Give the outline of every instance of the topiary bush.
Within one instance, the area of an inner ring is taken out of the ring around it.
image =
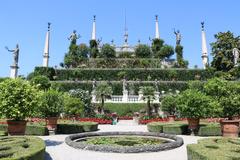
[[[146,104],[142,103],[105,103],[105,110],[109,111],[111,113],[117,113],[118,116],[120,116],[133,115],[134,112],[138,112],[143,109],[145,108]],[[97,105],[99,104],[94,104]]]
[[[46,90],[50,88],[51,86],[50,80],[45,76],[39,75],[40,76],[36,76],[30,80],[30,83],[37,86],[38,88],[42,90]]]
[[[221,130],[221,126],[218,124],[217,124],[213,123],[215,124],[200,125],[198,132],[198,136],[220,136],[222,135]]]
[[[202,139],[198,140],[198,144],[191,144],[187,145],[187,149],[188,159],[191,160],[236,160],[240,159],[240,151],[239,153],[240,147],[240,140],[238,139],[218,138],[208,138],[206,139]]]
[[[58,124],[57,129],[57,133],[62,134],[72,134],[77,133],[88,132],[97,131],[98,129],[98,123],[92,122],[77,122],[75,123],[62,123]]]
[[[44,160],[45,158],[45,144],[43,140],[37,137],[0,137],[0,145],[1,143],[0,150],[0,159],[5,160]]]
[[[157,122],[152,122],[147,124],[147,128],[149,132],[154,132],[163,133],[163,126],[168,125],[170,124]]]
[[[173,124],[169,125],[164,125],[163,128],[163,133],[169,134],[180,135],[187,134],[188,132],[188,125],[186,124]]]

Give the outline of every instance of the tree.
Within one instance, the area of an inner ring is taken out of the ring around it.
[[[155,58],[156,57],[158,56],[156,56],[157,54],[161,49],[164,43],[164,40],[160,39],[156,39],[158,38],[152,40],[152,44],[151,48]]]
[[[176,55],[177,59],[177,67],[183,68],[187,68],[188,64],[188,62],[186,61],[184,61],[183,56],[183,46],[179,45],[178,44],[175,48]]]
[[[90,40],[89,45],[90,43],[90,56],[91,58],[95,58],[99,57],[99,55],[98,44],[96,40]]]
[[[215,42],[211,43],[212,49],[213,60],[211,64],[212,67],[219,71],[223,71],[226,72],[232,69],[234,66],[233,58],[234,58],[232,51],[235,47],[236,48],[240,49],[240,36],[234,37],[234,35],[232,32],[228,31],[229,32],[220,32],[218,33],[214,36],[216,40]]]
[[[30,81],[30,82],[32,85],[36,85],[40,90],[48,90],[51,86],[50,80],[45,76],[41,75],[40,75],[33,77]]]
[[[146,45],[142,44],[139,44],[135,50],[135,53],[136,57],[141,58],[151,58],[152,57],[152,53],[150,47]]]
[[[82,43],[82,44],[79,45],[77,49],[77,54],[78,58],[88,58],[89,53],[89,49],[87,45]]]
[[[111,98],[112,92],[113,94],[112,87],[107,84],[107,82],[104,82],[100,84],[96,87],[96,99],[101,101],[100,113],[104,113],[104,107],[105,99],[107,99]]]
[[[160,50],[160,51],[157,52],[155,56],[157,58],[164,59],[165,58],[169,58],[174,54],[174,50],[172,46],[167,45],[163,45]]]
[[[161,103],[161,105],[162,111],[166,112],[170,115],[175,115],[176,113],[176,109],[177,105],[176,96],[174,95],[168,95],[164,97]]]
[[[103,58],[115,58],[116,57],[116,53],[115,48],[110,45],[111,44],[104,44],[101,49],[101,52],[100,57]]]
[[[151,116],[151,100],[152,102],[155,98],[155,97],[154,93],[155,91],[154,87],[150,86],[143,86],[145,87],[140,87],[141,92],[142,90],[143,95],[143,99],[147,101],[146,111],[148,116]]]

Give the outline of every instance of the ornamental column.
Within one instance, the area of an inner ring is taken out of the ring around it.
[[[157,14],[155,17],[156,18],[155,25],[155,39],[160,39],[159,29],[158,16]]]
[[[51,23],[48,23],[48,30],[46,36],[45,45],[43,59],[43,67],[48,67],[49,65],[49,49],[50,35],[50,27]]]
[[[202,27],[202,58],[203,68],[206,69],[209,64],[208,59],[208,53],[207,48],[206,35],[204,27],[204,22],[201,23]]]
[[[92,40],[96,40],[96,14],[95,16],[94,14],[93,19],[94,17],[93,22],[92,35],[91,41]]]

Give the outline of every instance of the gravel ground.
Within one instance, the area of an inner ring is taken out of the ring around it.
[[[81,159],[86,160],[147,160],[187,160],[187,156],[186,147],[187,144],[196,143],[198,139],[202,138],[201,137],[189,136],[181,136],[184,140],[184,145],[176,149],[165,151],[149,153],[126,154],[116,153],[105,153],[89,151],[80,150],[72,148],[63,142],[68,135],[56,135],[54,136],[45,136],[39,137],[45,140],[47,153],[46,156],[46,160],[77,160]],[[118,125],[112,126],[114,125],[99,125],[99,132],[118,131],[147,131],[147,127],[144,125],[136,125],[131,121],[120,121]]]

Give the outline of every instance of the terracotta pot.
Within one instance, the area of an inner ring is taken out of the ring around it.
[[[188,120],[188,126],[189,124],[188,129],[193,130],[194,130],[198,129],[199,125],[199,120],[201,119],[197,118],[190,118],[186,119]]]
[[[46,123],[48,130],[56,130],[57,126],[57,123],[58,117],[50,117],[46,118]]]
[[[175,120],[175,115],[169,115],[168,118],[169,122],[174,122]]]
[[[23,120],[21,121],[7,120],[8,128],[8,134],[11,135],[23,135],[25,134],[26,126],[27,121]]]
[[[222,133],[223,138],[224,137],[229,137],[234,138],[238,137],[239,131],[239,124],[240,120],[222,120],[220,121]]]

